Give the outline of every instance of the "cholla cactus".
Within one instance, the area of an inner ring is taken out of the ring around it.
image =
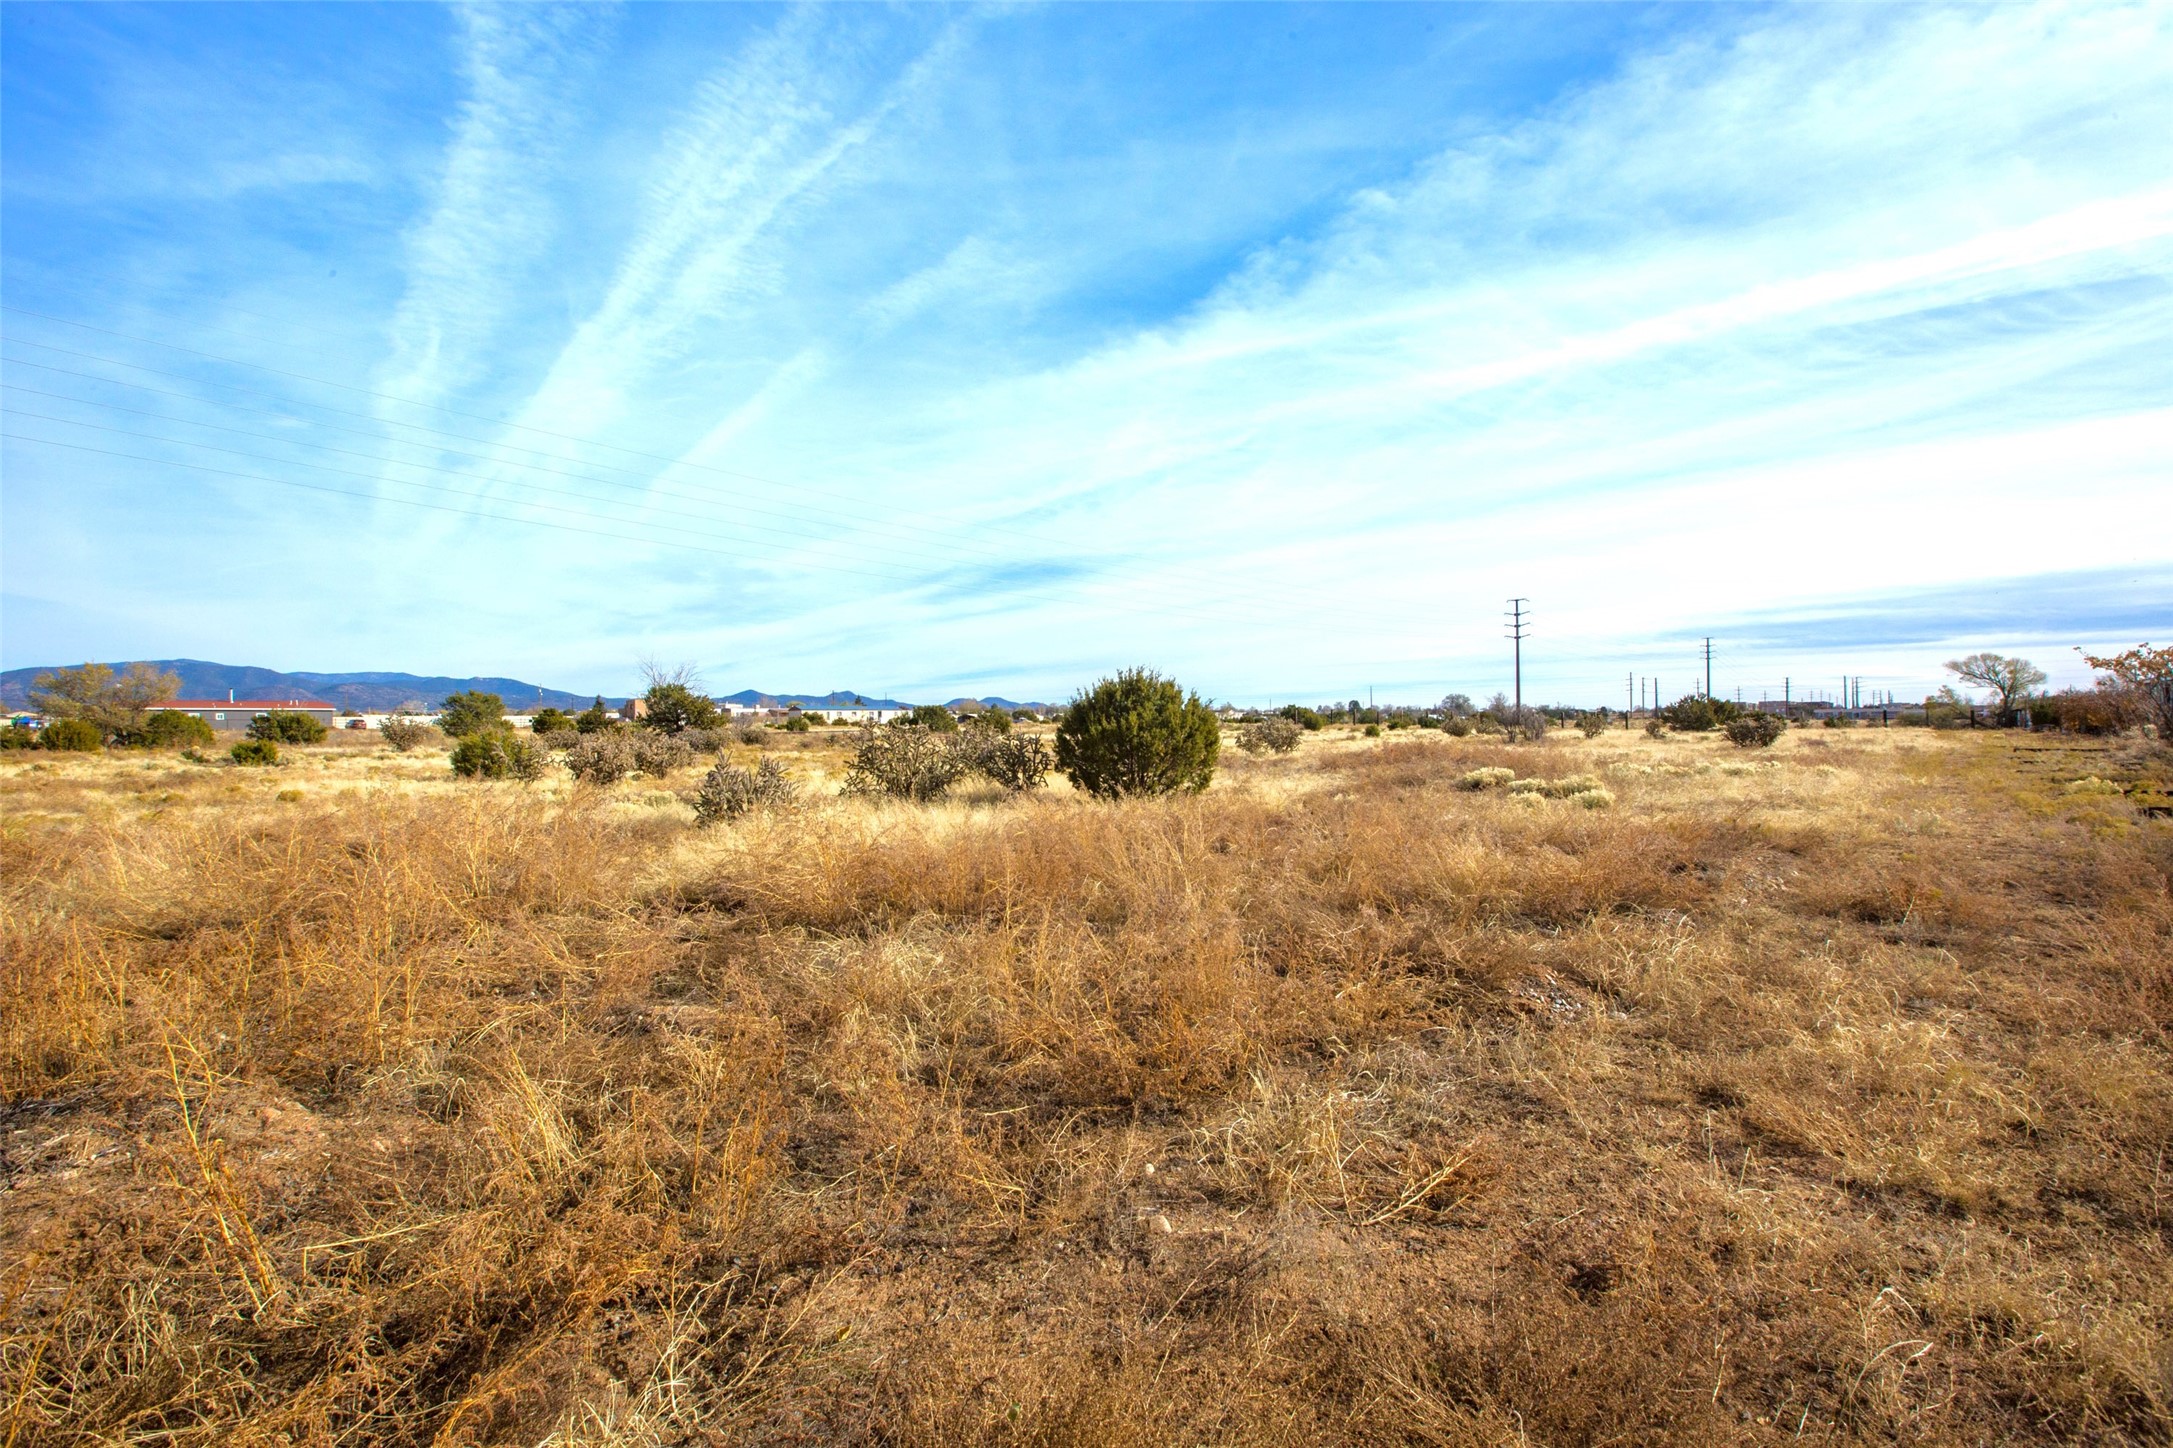
[[[1304,729],[1294,720],[1278,716],[1271,716],[1246,723],[1239,733],[1238,745],[1247,754],[1256,756],[1271,752],[1278,753],[1291,753],[1297,748]]]
[[[694,752],[691,746],[679,737],[642,730],[634,733],[632,740],[632,751],[635,768],[644,774],[656,778],[662,778],[692,762]]]
[[[430,726],[403,713],[393,715],[385,720],[379,730],[380,736],[385,744],[397,752],[405,752],[423,741],[431,732]]]
[[[849,794],[886,796],[925,801],[940,797],[956,780],[977,766],[967,752],[954,746],[951,740],[920,724],[897,722],[881,728],[863,728],[858,735],[854,758],[847,771],[844,791]]]
[[[622,731],[606,730],[583,735],[579,743],[567,752],[564,763],[577,780],[600,785],[612,784],[634,772],[637,766],[633,744]]]
[[[974,768],[1013,794],[1026,793],[1043,786],[1055,763],[1053,753],[1041,738],[1022,734],[984,735],[981,742],[972,751]]]
[[[721,762],[708,772],[694,801],[697,824],[708,826],[744,816],[758,809],[787,807],[795,802],[799,790],[774,759],[763,759],[752,771]]]

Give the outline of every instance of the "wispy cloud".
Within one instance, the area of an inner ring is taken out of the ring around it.
[[[552,184],[578,115],[570,104],[599,45],[606,20],[588,6],[471,6],[459,8],[460,71],[465,87],[429,209],[406,237],[408,285],[388,323],[390,347],[379,378],[386,393],[425,402],[442,402],[495,375],[496,351],[508,329],[524,321],[538,270],[562,235],[563,200]]]
[[[1338,42],[1248,70],[1209,63],[1269,20],[1263,11],[495,10],[461,13],[456,103],[425,204],[406,227],[396,299],[348,318],[388,334],[382,388],[504,419],[498,452],[463,475],[510,516],[539,499],[540,464],[582,473],[574,514],[643,544],[459,520],[352,542],[381,576],[421,577],[563,678],[651,647],[754,683],[825,676],[892,690],[982,675],[978,660],[1016,660],[1010,694],[1062,694],[1079,669],[1153,660],[1217,696],[1347,692],[1365,682],[1486,692],[1501,675],[1496,612],[1511,592],[1541,607],[1527,678],[1567,697],[1679,655],[1684,637],[1731,629],[1736,664],[1778,677],[1827,647],[1936,675],[1934,644],[2137,625],[2162,613],[2173,384],[2159,355],[2173,326],[2172,16],[2160,5],[1722,9],[1494,13],[1431,50],[1411,45],[1404,11],[1335,12]],[[515,663],[448,659],[422,622],[372,623],[402,665],[460,672]],[[2010,578],[2043,578],[2029,606],[1978,607]],[[721,533],[739,556],[673,549]]]

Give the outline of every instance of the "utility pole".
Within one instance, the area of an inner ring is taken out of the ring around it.
[[[1636,710],[1636,677],[1633,670],[1626,674],[1626,699],[1628,703],[1625,715],[1625,731],[1629,730],[1631,726],[1631,719]]]
[[[1709,701],[1712,696],[1712,644],[1711,637],[1706,637],[1703,644],[1705,681],[1704,688],[1704,695]]]
[[[1510,619],[1507,636],[1513,640],[1515,710],[1521,728],[1521,641],[1526,637],[1528,614],[1526,607],[1529,599],[1518,597],[1509,600],[1511,607],[1504,616]]]

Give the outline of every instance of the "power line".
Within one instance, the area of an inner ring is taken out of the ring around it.
[[[761,516],[794,519],[796,514],[745,503],[736,496],[715,490],[698,493],[683,492],[650,482],[630,482],[531,463],[514,462],[397,437],[387,437],[367,429],[350,427],[315,419],[294,419],[291,410],[247,407],[228,402],[214,402],[188,394],[119,379],[112,379],[15,358],[2,359],[13,365],[27,366],[222,408],[264,416],[307,422],[312,426],[359,437],[372,438],[395,445],[435,448],[439,453],[498,468],[515,468],[595,483],[600,486],[641,491],[695,502],[718,501]],[[79,403],[86,406],[178,423],[185,426],[208,428],[290,445],[312,447],[349,456],[362,457],[400,466],[425,467],[455,475],[465,475],[461,470],[436,468],[432,465],[398,458],[354,452],[299,438],[251,431],[223,424],[124,406],[91,398],[33,388],[9,381],[0,387],[28,394]],[[867,531],[864,519],[826,509],[812,508],[803,512],[838,519]],[[896,524],[910,531],[922,531],[950,546],[957,546],[941,534]],[[634,474],[634,470],[593,463],[588,466]],[[993,558],[1014,558],[987,548],[977,550]],[[504,450],[548,456],[530,449],[510,448]],[[297,405],[319,407],[323,404],[303,403]],[[478,446],[490,447],[494,444],[476,442]],[[813,533],[793,536],[820,537]],[[391,423],[395,426],[414,426],[402,423]]]
[[[1505,615],[1510,621],[1507,636],[1513,640],[1515,711],[1520,723],[1522,716],[1521,693],[1521,643],[1527,635],[1529,615],[1526,606],[1528,599],[1521,597],[1509,599],[1510,609]]]
[[[489,499],[493,494],[449,489],[440,484],[422,482],[341,468],[308,460],[272,457],[239,449],[222,447],[215,444],[159,435],[0,405],[0,414],[29,418],[187,448],[193,448],[259,462],[283,466],[300,466],[395,486],[438,489],[462,496]],[[380,461],[399,467],[411,467],[455,477],[469,476],[459,471],[401,460],[383,459],[296,441],[295,445],[318,448],[344,456],[359,457],[366,461]],[[521,483],[521,487],[553,495],[606,503],[614,501],[567,489],[558,489],[539,484]],[[792,533],[758,524],[745,524],[746,528],[809,541],[822,541],[814,535]],[[523,506],[587,516],[593,516],[580,510],[559,508],[549,504],[516,499]],[[677,517],[708,521],[704,515],[664,507],[653,511]],[[663,526],[645,523],[637,518],[610,516],[609,521],[629,526]],[[696,532],[692,536],[707,537],[726,542],[736,541],[733,535]],[[899,581],[908,581],[905,575],[871,575],[895,577]],[[277,443],[288,440],[269,438]],[[251,436],[265,437],[261,434],[244,434]]]
[[[369,492],[325,486],[169,458],[158,458],[9,431],[1,435],[11,440],[130,460],[324,493],[538,527],[665,548],[705,553],[746,562],[766,561],[749,554],[683,542],[676,538],[660,539],[432,503]],[[1248,627],[1256,621],[1158,605],[1126,604],[1103,599],[1103,606],[1158,618],[1185,617],[1195,621]],[[795,566],[813,570],[854,575],[917,588],[933,587],[942,581],[796,559]],[[458,497],[489,499],[489,495],[463,492],[433,484],[381,478],[320,464],[259,458],[264,461],[289,463],[376,482],[435,490]],[[1007,596],[1060,604],[1075,604],[1078,600],[1016,589]],[[577,512],[545,504],[522,503],[526,507],[564,513]],[[659,526],[632,522],[628,526]]]
[[[280,458],[185,438],[179,438],[12,407],[0,407],[0,413],[217,453],[276,465],[309,467],[398,486],[418,487],[441,486],[333,467],[303,459]],[[265,441],[379,463],[390,467],[411,468],[461,479],[473,478],[469,472],[405,459],[389,458],[314,442],[126,408],[110,408],[192,427],[209,428]],[[594,494],[522,480],[511,484],[531,491],[598,503],[608,508],[621,505],[621,500],[599,497]],[[835,537],[760,524],[740,522],[739,529],[816,543],[839,541]],[[645,506],[645,511],[703,522],[711,521],[711,515],[666,507]],[[899,558],[909,563],[920,562],[918,555],[893,553],[856,544],[863,551]],[[610,516],[610,520],[632,526],[654,526],[634,517]],[[103,405],[63,394],[37,393],[96,406]],[[733,535],[705,533],[697,535],[733,542]],[[37,392],[14,384],[0,384],[10,391]],[[547,508],[551,505],[521,501],[527,506]],[[1002,555],[990,553],[983,556],[1003,562]],[[789,516],[765,510],[749,510],[764,512],[766,516]],[[462,496],[491,497],[486,492]],[[898,581],[911,581],[901,574]]]
[[[356,385],[262,364],[84,322],[7,303],[0,303],[0,309],[116,338],[162,348],[203,359],[341,390],[372,398],[487,423],[495,427],[506,428],[682,468],[698,470],[777,488],[787,487],[857,505],[860,499],[803,483],[788,485],[757,474],[682,459],[506,420],[437,403],[425,402]],[[10,338],[30,346],[187,381],[195,381],[265,396],[280,395],[212,379],[191,378],[132,362],[22,338]],[[1047,547],[1060,547],[1057,541],[998,523],[977,524],[984,531],[1005,533]],[[422,424],[400,423],[394,424],[436,433],[485,446],[502,445],[426,427]],[[1109,556],[1170,569],[1169,565],[1146,555],[1120,553]],[[1204,574],[1194,574],[1194,581],[1220,588],[1224,584]],[[1278,605],[1283,601],[1256,593],[1259,602]],[[325,404],[309,403],[330,411],[343,411]],[[247,334],[229,331],[231,335],[244,338]],[[367,417],[371,414],[349,414]]]
[[[556,459],[560,455],[529,448],[482,439],[394,419],[379,419],[372,415],[313,401],[289,399],[287,409],[250,408],[229,401],[209,399],[192,394],[152,387],[142,383],[61,368],[21,358],[8,357],[0,359],[13,366],[26,366],[116,386],[173,397],[207,406],[290,420],[306,421],[309,425],[366,437],[381,437],[380,432],[348,427],[314,418],[296,419],[293,414],[294,408],[311,408],[375,422],[379,428],[394,427],[406,428],[500,452],[511,452]],[[605,486],[651,490],[692,501],[716,500],[770,516],[791,519],[795,514],[760,507],[743,502],[742,495],[719,489],[708,489],[698,494],[680,492],[649,482],[626,482],[546,467],[540,464],[515,462],[441,447],[440,451],[496,467],[515,467],[547,472]],[[66,353],[179,380],[194,380],[178,374],[70,349],[54,348],[47,344],[16,338],[11,340]],[[222,425],[121,407],[116,404],[64,394],[39,392],[41,395],[61,397],[90,406],[160,417],[187,425],[224,428]],[[956,536],[906,523],[893,523],[888,525],[901,531],[918,532],[947,547],[959,546]],[[810,506],[800,511],[842,520],[865,530],[865,516]],[[260,396],[280,398],[280,394],[215,380],[208,384]],[[646,478],[639,470],[582,459],[587,467],[626,473],[631,477]],[[388,443],[411,446],[438,446],[403,437],[382,437]],[[280,437],[276,440],[304,446],[325,446]],[[1013,556],[982,549],[988,556],[1006,558]],[[4,385],[26,391],[40,392],[10,383]]]

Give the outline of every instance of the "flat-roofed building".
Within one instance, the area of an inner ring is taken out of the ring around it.
[[[230,699],[224,701],[176,699],[149,706],[149,712],[172,712],[189,714],[202,719],[216,730],[243,730],[257,717],[273,711],[300,713],[316,719],[328,728],[339,727],[339,706],[325,701],[301,699]]]

